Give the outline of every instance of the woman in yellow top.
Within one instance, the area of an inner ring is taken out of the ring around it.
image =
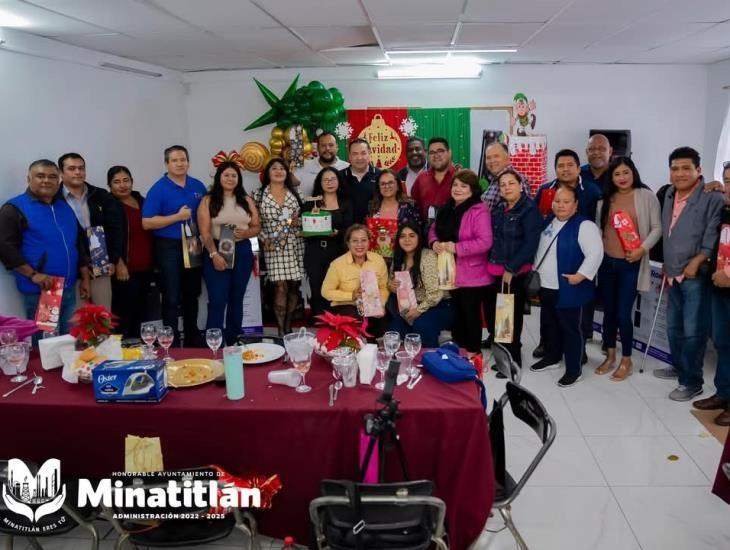
[[[330,312],[346,315],[359,316],[357,304],[362,294],[360,279],[361,272],[368,270],[375,272],[381,301],[384,309],[389,293],[387,286],[388,277],[386,265],[382,257],[376,253],[368,251],[369,243],[369,233],[367,228],[360,224],[353,224],[346,230],[344,238],[348,252],[334,260],[330,265],[322,285],[321,293],[322,297],[331,303]],[[384,330],[384,312],[381,316],[368,318],[368,332],[374,336],[380,336]]]

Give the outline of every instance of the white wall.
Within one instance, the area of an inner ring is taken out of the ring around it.
[[[721,166],[723,161],[730,160],[730,154],[722,158],[718,158],[718,145],[724,136],[724,149],[730,152],[730,127],[723,137],[722,130],[726,120],[730,126],[730,89],[723,89],[723,87],[730,86],[730,60],[709,65],[708,68],[706,112],[705,147],[703,163],[705,167],[706,176],[712,174],[721,180]]]
[[[486,67],[481,79],[430,81],[423,80],[377,81],[374,68],[358,68],[244,71],[186,74],[183,79],[190,85],[186,101],[194,166],[209,163],[210,157],[220,149],[239,149],[246,141],[257,140],[267,144],[271,126],[243,133],[242,129],[266,110],[267,106],[251,78],[256,77],[278,94],[282,94],[295,75],[301,72],[300,83],[318,79],[328,87],[336,86],[343,92],[347,108],[362,108],[371,106],[446,107],[470,107],[509,104],[515,92],[521,91],[537,101],[537,129],[547,134],[551,154],[564,147],[574,148],[585,162],[585,145],[589,128],[628,128],[632,130],[633,154],[645,181],[655,189],[667,181],[666,157],[678,145],[691,145],[702,152],[705,138],[705,103],[707,80],[707,67],[698,65],[632,65],[610,66],[572,65],[507,65]]]
[[[162,150],[172,143],[187,143],[188,131],[183,102],[184,89],[177,74],[168,72],[161,78],[144,77],[96,68],[100,59],[109,59],[129,65],[128,61],[19,33],[6,32],[7,44],[0,51],[0,72],[3,76],[0,96],[0,204],[25,189],[28,163],[36,159],[46,157],[54,161],[65,152],[76,151],[86,158],[89,182],[106,188],[106,171],[112,164],[126,164],[132,170],[137,188],[146,190],[163,171]],[[0,273],[0,313],[18,315],[22,312],[13,276],[2,269]]]

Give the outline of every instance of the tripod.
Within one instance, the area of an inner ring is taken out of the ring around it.
[[[365,431],[370,438],[361,469],[360,478],[363,482],[373,453],[375,444],[378,443],[378,483],[385,483],[385,466],[386,452],[394,447],[397,452],[404,480],[410,480],[403,450],[396,427],[396,419],[400,414],[398,410],[399,401],[391,398],[385,400],[383,408],[374,413],[366,414],[364,418]]]

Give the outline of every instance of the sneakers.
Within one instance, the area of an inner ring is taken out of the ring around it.
[[[532,352],[532,356],[535,358],[543,358],[545,355],[545,351],[544,347],[542,343],[540,343],[536,349]]]
[[[674,379],[678,378],[678,372],[675,368],[670,366],[670,367],[661,368],[653,370],[653,375],[658,378],[663,379]]]
[[[541,359],[541,360],[537,362],[530,367],[530,370],[536,372],[540,372],[560,368],[559,361],[554,362],[554,363],[545,359]]]
[[[570,375],[566,373],[560,379],[557,383],[559,387],[569,387],[574,385],[583,378],[581,373],[575,374]]]
[[[672,391],[669,395],[669,399],[676,401],[682,402],[691,400],[695,396],[702,394],[703,390],[701,386],[699,387],[692,388],[682,385],[678,385],[676,389]]]

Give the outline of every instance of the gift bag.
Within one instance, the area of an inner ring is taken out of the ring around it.
[[[361,306],[363,317],[379,317],[384,315],[384,308],[380,296],[377,278],[377,274],[371,270],[363,270],[360,274],[360,281],[362,292],[362,301]]]
[[[719,271],[730,267],[730,224],[723,224],[721,228],[717,260],[717,270]]]
[[[398,311],[401,313],[407,312],[408,310],[417,308],[418,304],[416,298],[412,280],[409,271],[396,271],[394,274],[394,279],[400,283],[396,293],[398,307]]]
[[[379,254],[385,258],[392,258],[393,254],[393,246],[395,241],[395,237],[398,227],[398,223],[397,219],[374,218],[368,216],[366,223],[370,233],[370,242],[369,249]]]
[[[103,226],[93,226],[86,229],[89,246],[90,257],[93,277],[107,276],[111,274],[111,265],[109,259],[104,229]]]
[[[202,266],[202,247],[196,224],[191,221],[181,224],[181,243],[185,270]]]
[[[219,253],[226,263],[226,269],[231,269],[234,267],[235,259],[235,249],[236,245],[234,232],[236,228],[236,225],[227,224],[221,226],[218,248]]]
[[[50,278],[52,282],[50,289],[41,291],[35,315],[35,321],[38,327],[42,331],[52,333],[56,331],[58,327],[59,320],[65,281],[65,277],[58,277],[54,276]]]
[[[616,211],[612,217],[612,224],[616,232],[624,252],[628,252],[637,249],[641,246],[641,240],[637,229],[633,221],[629,215],[622,211]]]
[[[456,272],[454,254],[450,252],[445,251],[437,254],[438,282],[440,290],[451,290],[455,289],[455,278]]]
[[[498,343],[509,344],[513,342],[514,336],[514,294],[510,293],[510,285],[502,283],[502,292],[497,294],[496,299],[495,330],[495,334],[494,341]],[[506,287],[507,292],[504,291]]]
[[[539,211],[544,218],[552,213],[552,203],[554,199],[556,192],[556,188],[548,188],[543,190],[540,196],[540,200],[538,206]]]

